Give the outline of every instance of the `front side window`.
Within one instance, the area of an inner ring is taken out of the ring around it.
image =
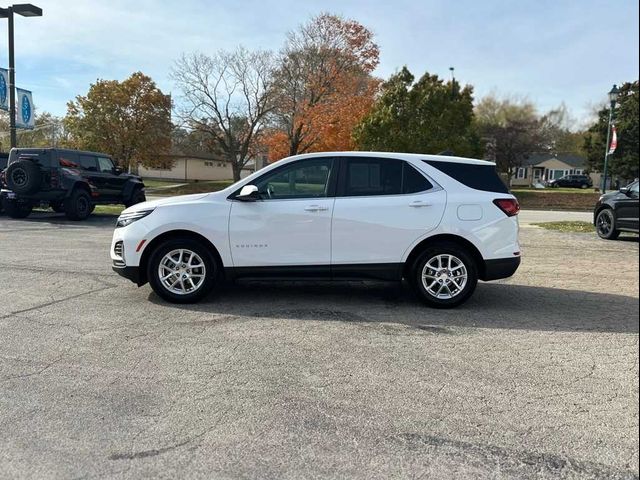
[[[114,167],[112,162],[109,158],[103,157],[98,157],[99,168],[101,172],[106,173],[112,173],[114,169]]]
[[[638,197],[639,193],[639,182],[636,182],[629,187],[629,188],[632,193],[635,196],[633,197]]]
[[[79,158],[79,162],[82,169],[95,172],[98,171],[96,159],[96,157],[92,156],[84,155],[80,155]]]
[[[259,179],[255,184],[263,199],[286,199],[326,197],[328,193],[328,185],[333,162],[332,158],[315,159],[300,161],[282,168]]]

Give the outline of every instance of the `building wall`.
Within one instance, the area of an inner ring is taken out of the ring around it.
[[[145,168],[141,166],[139,169],[139,175],[149,178],[166,179],[181,181],[208,180],[228,180],[233,178],[233,173],[230,163],[217,160],[208,160],[196,158],[176,158],[172,169],[163,169]],[[245,177],[253,171],[243,170],[241,177]]]

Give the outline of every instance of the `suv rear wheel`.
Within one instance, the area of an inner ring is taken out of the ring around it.
[[[452,243],[441,243],[429,247],[419,256],[414,265],[412,283],[420,299],[430,306],[437,308],[453,308],[465,302],[474,292],[477,284],[478,276],[476,263],[468,252],[456,244]]]
[[[65,212],[67,217],[72,220],[84,220],[92,213],[92,201],[90,196],[84,189],[78,188],[72,192],[71,196],[64,201]]]
[[[152,254],[147,267],[147,277],[152,288],[162,298],[173,303],[193,303],[201,299],[212,291],[219,276],[220,268],[216,260],[209,250],[199,242],[188,238],[182,239],[171,239],[158,246]]]
[[[11,218],[20,219],[25,218],[30,215],[33,207],[30,203],[18,202],[15,200],[11,200],[5,197],[2,201],[2,207]]]

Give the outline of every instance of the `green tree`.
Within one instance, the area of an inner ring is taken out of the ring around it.
[[[627,82],[621,86],[616,108],[614,121],[617,131],[618,143],[616,151],[609,158],[609,175],[623,179],[628,180],[638,177],[639,173],[639,152],[640,148],[639,131],[639,83],[637,79],[633,83]],[[597,121],[589,128],[584,140],[584,149],[587,155],[589,170],[601,172],[603,168],[609,115],[609,105],[599,111]]]
[[[77,96],[75,100],[67,103],[68,111],[64,123],[70,135],[69,143],[78,148],[103,152],[112,155],[120,165],[134,171],[139,163],[148,166],[165,165],[166,159],[161,156],[169,152],[171,144],[171,99],[159,89],[151,78],[138,71],[127,79],[121,82],[114,80],[100,80],[91,85],[86,96]]]
[[[532,153],[541,151],[547,148],[549,142],[544,139],[542,123],[537,114],[535,106],[530,102],[498,98],[490,94],[479,102],[475,110],[478,129],[486,145],[486,158],[496,162],[498,170],[511,175],[517,167],[522,166]]]
[[[474,126],[473,97],[473,88],[467,85],[463,88],[456,82],[445,82],[436,76],[426,73],[414,84],[415,76],[404,66],[401,71],[391,77],[382,86],[380,95],[371,111],[355,129],[354,138],[359,148],[363,150],[394,151],[421,153],[435,153],[446,150],[462,156],[477,156],[480,152],[480,142]]]

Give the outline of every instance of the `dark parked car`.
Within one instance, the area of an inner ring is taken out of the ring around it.
[[[639,182],[636,181],[630,185],[617,191],[608,193],[601,196],[595,208],[594,215],[594,222],[598,235],[604,239],[613,240],[617,238],[622,231],[639,233]]]
[[[593,185],[591,178],[587,175],[580,175],[577,174],[573,175],[566,175],[558,179],[552,180],[548,183],[550,187],[554,188],[558,187],[569,188],[580,188],[584,189],[592,187]]]
[[[2,189],[0,193],[4,209],[12,218],[23,218],[29,215],[35,205],[47,205],[57,212],[65,212],[68,218],[75,220],[82,220],[89,216],[97,204],[123,204],[128,206],[145,201],[144,185],[140,177],[121,172],[108,155],[99,153],[73,150],[48,148],[44,149],[28,148],[14,149],[10,151],[7,166],[2,175]]]

